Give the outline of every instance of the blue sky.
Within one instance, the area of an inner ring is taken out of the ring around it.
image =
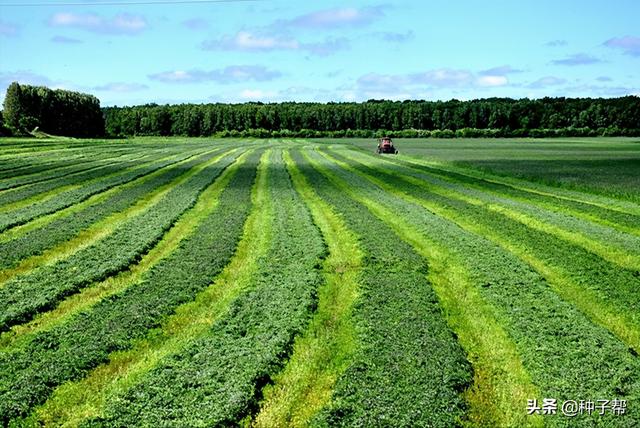
[[[640,94],[640,3],[636,0],[520,0],[330,1],[287,1],[281,0],[169,3],[164,0],[147,0],[148,4],[124,4],[133,2],[97,0],[0,0],[0,101],[11,81],[89,92],[99,97],[103,105],[129,105],[145,103],[280,101],[363,101],[369,99],[471,99],[497,96],[538,98],[543,96],[606,97]],[[59,5],[24,6],[28,3],[47,3]]]

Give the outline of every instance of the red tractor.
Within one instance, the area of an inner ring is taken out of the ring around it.
[[[384,137],[380,139],[379,140],[377,148],[376,153],[381,154],[396,154],[399,152],[398,151],[395,147],[390,137]]]

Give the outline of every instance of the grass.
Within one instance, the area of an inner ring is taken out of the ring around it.
[[[315,414],[329,402],[333,384],[349,363],[356,345],[356,340],[351,319],[351,308],[358,294],[358,275],[362,261],[362,253],[358,247],[357,239],[331,207],[316,194],[289,155],[285,154],[285,160],[294,185],[310,210],[314,221],[321,231],[330,253],[323,264],[325,283],[319,288],[318,308],[307,330],[295,343],[292,356],[283,372],[276,376],[273,385],[266,388],[264,393],[265,397],[258,414],[251,425],[258,427],[290,426],[295,427],[307,426]]]
[[[545,277],[556,293],[574,304],[595,322],[603,326],[615,334],[636,352],[640,352],[640,324],[617,305],[609,303],[594,291],[582,287],[565,272],[537,255],[531,247],[519,241],[517,235],[503,234],[479,221],[467,218],[455,209],[447,208],[428,198],[417,198],[400,192],[392,185],[369,176],[367,178],[402,198],[420,205],[444,218],[450,219],[466,230],[488,238],[533,267]],[[601,242],[593,241],[574,232],[549,225],[522,214],[495,204],[487,204],[476,199],[467,197],[430,184],[408,175],[399,175],[399,179],[448,198],[452,198],[501,214],[534,230],[553,235],[584,248],[619,266],[634,269],[638,266],[633,255],[622,252]],[[377,165],[376,170],[385,171],[384,167]],[[371,166],[372,162],[360,161]]]
[[[0,338],[0,426],[203,426],[292,427],[367,426],[552,426],[637,426],[640,422],[640,315],[640,140],[631,138],[396,140],[399,156],[374,156],[375,140],[272,140],[260,142],[179,138],[136,138],[122,142],[49,139],[0,139],[0,221],[0,248],[7,256],[0,264],[0,292],[8,302],[0,317],[24,308],[25,318],[13,318]],[[572,417],[525,414],[527,399],[628,399],[627,414]],[[128,167],[119,173],[106,163]]]
[[[401,237],[409,243],[430,262],[430,270],[429,279],[437,293],[449,324],[453,329],[474,367],[474,384],[465,394],[470,407],[468,416],[470,425],[477,424],[487,426],[541,426],[541,420],[537,418],[525,418],[522,412],[522,404],[529,397],[538,396],[537,388],[533,385],[513,342],[501,326],[491,307],[477,292],[464,266],[445,247],[430,239],[383,205],[374,200],[360,195],[352,190],[348,183],[331,174],[327,168],[317,167],[334,182],[340,189],[365,205],[378,217],[389,224]]]
[[[119,174],[121,171],[114,172],[114,167],[124,160],[119,158],[123,155],[119,154],[104,164],[100,164],[93,168],[74,174],[68,176],[60,177],[50,182],[42,182],[11,189],[4,190],[0,195],[1,198],[8,199],[0,208],[0,214],[5,214],[11,211],[30,206],[38,202],[44,202],[53,198],[59,194],[80,188],[87,184],[87,179],[82,176],[90,176],[98,172],[97,177],[92,179],[96,182],[106,177]],[[124,161],[125,165],[128,163],[132,164],[127,168],[133,170],[140,168],[140,164],[134,164],[150,155],[143,155],[137,154]],[[104,174],[100,174],[101,170],[110,171]],[[76,176],[80,176],[79,180],[75,180]],[[49,190],[40,189],[44,187]]]
[[[67,258],[110,234],[123,223],[150,209],[161,200],[175,187],[187,182],[192,177],[208,166],[214,164],[229,153],[225,152],[208,161],[199,164],[172,182],[160,187],[149,193],[134,205],[125,210],[113,214],[102,220],[95,223],[90,227],[82,231],[78,235],[63,243],[48,249],[39,255],[24,259],[16,267],[3,270],[0,274],[0,288],[6,282],[19,275],[24,275],[35,269],[48,265]]]
[[[0,233],[0,243],[7,242],[23,236],[30,232],[41,228],[59,219],[81,212],[98,204],[103,203],[113,196],[134,186],[142,184],[162,174],[168,169],[172,168],[173,163],[169,163],[167,166],[163,167],[156,171],[135,179],[131,181],[106,190],[97,194],[91,196],[87,199],[78,203],[51,213],[36,218],[24,224],[19,225]],[[167,158],[161,159],[161,161],[169,159],[173,161],[174,155]],[[177,163],[188,162],[187,158]]]
[[[233,259],[214,282],[197,296],[196,300],[179,307],[160,329],[148,338],[137,342],[131,350],[113,354],[108,364],[99,367],[81,381],[66,384],[59,388],[45,405],[35,411],[38,421],[47,424],[69,426],[78,426],[84,420],[102,416],[106,400],[127,390],[163,358],[183,348],[187,343],[204,334],[217,319],[228,310],[229,303],[245,289],[256,266],[256,259],[264,255],[270,235],[269,214],[269,201],[266,197],[267,184],[265,170],[268,153],[264,153],[256,185],[252,193],[254,208],[244,228],[243,236]],[[184,224],[191,229],[201,219],[215,210],[217,198],[242,163],[245,154],[238,160],[235,167],[230,167],[217,182],[201,195],[199,202],[188,214]]]
[[[526,267],[515,277],[509,279],[509,270],[519,271],[504,260],[503,265],[495,265],[497,253],[483,265],[481,255],[466,251],[467,264],[481,270],[505,273],[503,278],[498,277],[482,285],[482,294],[495,302],[500,324],[506,327],[516,343],[528,371],[545,396],[562,394],[575,395],[587,395],[592,391],[603,391],[603,387],[611,390],[610,394],[619,394],[624,391],[634,397],[637,390],[637,377],[631,373],[637,373],[636,361],[623,343],[608,334],[606,330],[595,327],[577,311],[544,288],[540,280],[535,280],[524,289],[526,281],[535,279],[526,273]],[[410,187],[394,183],[395,179],[382,180],[365,173],[363,177],[385,190],[418,205],[427,203],[440,217],[452,218],[444,213],[456,213],[477,212],[467,223],[473,225],[496,217],[483,214],[477,208],[469,209],[474,205],[453,204],[448,211],[438,205],[452,205],[426,194],[420,200],[408,195]],[[496,231],[504,231],[506,236],[517,239],[520,235],[525,244],[533,237],[518,231],[510,222],[495,218],[492,222]],[[614,361],[619,361],[602,369],[610,373],[611,379],[601,377],[597,371],[586,369],[595,365],[600,361]],[[571,335],[564,331],[563,320],[571,319],[576,329]],[[570,372],[582,381],[570,385],[562,378]],[[355,173],[354,166],[333,160],[340,165],[340,170],[348,170]],[[366,187],[351,177],[351,186],[360,189]],[[566,256],[563,260],[579,264],[579,258]],[[487,231],[475,229],[479,236],[492,237]],[[626,307],[633,307],[636,299],[629,295],[630,304]],[[396,216],[414,218],[407,212]],[[607,306],[598,306],[606,316]],[[622,328],[632,331],[634,327],[627,325]],[[613,422],[602,420],[603,426]],[[545,302],[543,308],[539,307],[540,300]],[[610,290],[619,294],[624,299],[617,289]],[[521,295],[515,301],[513,295]],[[546,327],[538,331],[538,325]],[[581,335],[582,339],[571,337]],[[549,358],[555,362],[549,365]],[[619,369],[612,369],[617,365]]]
[[[257,404],[263,385],[278,371],[290,352],[294,337],[304,329],[315,306],[317,288],[321,279],[319,270],[325,251],[320,235],[302,201],[294,190],[283,164],[280,150],[274,149],[268,170],[268,197],[273,203],[273,211],[270,216],[273,223],[273,237],[265,256],[257,258],[258,267],[248,290],[231,303],[231,309],[211,326],[210,331],[192,342],[177,354],[171,355],[122,397],[111,402],[104,418],[92,420],[94,425],[156,425],[170,417],[175,425],[188,426],[194,425],[211,426],[228,425],[250,414]]]
[[[517,178],[567,189],[592,192],[640,203],[640,178],[636,172],[640,166],[640,138],[600,138],[518,139],[399,139],[395,140],[401,154],[488,172],[500,176]],[[371,152],[375,148],[370,140],[354,140],[353,144]]]
[[[640,256],[630,252],[629,248],[617,247],[616,242],[611,240],[614,231],[604,231],[604,239],[595,239],[576,229],[574,225],[567,225],[557,222],[549,221],[549,219],[539,220],[523,210],[527,208],[525,204],[520,210],[512,208],[513,204],[507,204],[493,198],[487,198],[484,193],[477,192],[473,193],[463,186],[459,186],[455,189],[429,184],[425,180],[411,176],[406,169],[403,175],[400,175],[401,179],[408,182],[425,188],[432,192],[446,197],[453,198],[496,212],[536,230],[556,236],[584,248],[621,267],[634,270],[640,270]],[[352,156],[348,159],[354,159],[367,165],[372,165],[373,159],[368,159],[363,156]],[[378,162],[376,168],[390,175],[396,174]],[[545,213],[537,213],[542,216]],[[639,241],[635,241],[636,247]]]
[[[10,330],[0,335],[0,350],[19,347],[21,343],[29,342],[37,334],[55,327],[79,312],[88,310],[93,305],[109,296],[116,294],[136,284],[154,266],[169,255],[173,253],[183,240],[192,234],[197,225],[215,210],[218,196],[228,183],[237,167],[231,166],[225,173],[201,194],[196,205],[184,214],[155,247],[137,263],[124,272],[89,287],[61,302],[56,308],[51,311],[43,313],[30,322],[15,326]],[[243,154],[236,160],[236,164],[240,165],[247,154]]]

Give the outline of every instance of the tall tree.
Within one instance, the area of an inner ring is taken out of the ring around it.
[[[19,121],[22,116],[22,91],[21,87],[17,82],[13,82],[8,86],[3,106],[3,118],[7,126],[14,131],[19,131]]]

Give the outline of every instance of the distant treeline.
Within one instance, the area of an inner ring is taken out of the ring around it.
[[[139,135],[162,136],[277,137],[373,137],[387,133],[400,137],[525,137],[623,135],[640,136],[640,97],[631,96],[611,99],[569,98],[518,99],[494,98],[469,101],[406,101],[400,102],[372,100],[361,103],[301,103],[293,102],[273,103],[156,105],[152,104],[130,107],[112,107],[104,108],[106,134],[113,137]]]
[[[108,107],[101,110],[98,98],[87,94],[14,83],[8,87],[4,103],[4,111],[0,118],[0,134],[24,134],[37,127],[49,134],[80,137],[123,137],[139,135],[156,136],[277,137],[374,137],[386,134],[399,137],[434,137],[438,138],[471,137],[634,136],[640,136],[640,97],[630,96],[609,99],[573,98],[514,99],[504,98],[492,98],[468,101],[406,101],[400,102],[375,100],[359,103],[305,103],[293,102],[273,103],[157,105],[151,104],[129,107]]]
[[[2,119],[3,123],[0,123],[0,132],[5,133],[11,132],[16,135],[26,134],[37,127],[43,132],[55,135],[78,137],[95,137],[104,136],[105,132],[103,116],[98,98],[88,94],[64,90],[53,90],[43,86],[34,86],[19,84],[15,82],[8,87],[3,106]]]

